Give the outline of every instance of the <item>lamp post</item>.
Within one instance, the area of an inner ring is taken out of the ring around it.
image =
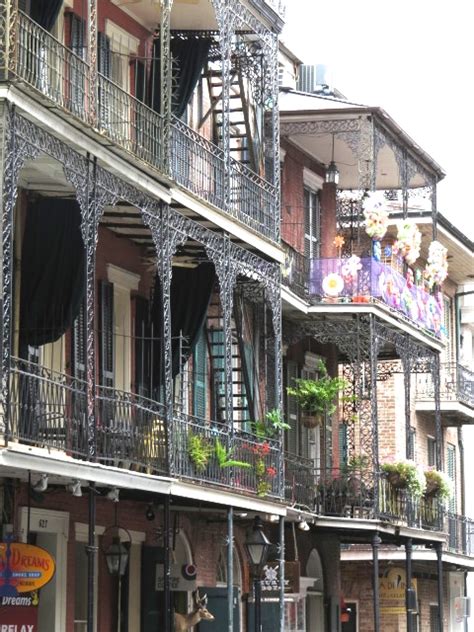
[[[252,569],[254,593],[254,612],[255,632],[262,632],[261,619],[261,574],[268,557],[269,551],[272,545],[263,530],[263,524],[259,516],[255,516],[252,529],[245,542],[245,549]]]
[[[112,540],[110,545],[102,551],[106,560],[107,568],[111,576],[117,576],[118,580],[117,609],[117,632],[121,631],[121,586],[122,578],[126,571],[129,559],[129,549],[122,543],[120,535],[121,532],[125,533],[128,539],[128,544],[131,545],[131,536],[127,529],[120,527],[116,524],[108,528],[104,531],[103,538],[110,530],[115,532],[112,536]]]

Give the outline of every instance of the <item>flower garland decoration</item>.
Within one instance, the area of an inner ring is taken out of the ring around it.
[[[405,219],[398,222],[398,228],[397,239],[393,247],[393,252],[401,254],[405,259],[408,264],[414,264],[420,255],[421,239],[422,238],[421,233],[416,224],[416,223],[409,219]]]
[[[365,220],[365,229],[368,236],[377,241],[381,241],[385,235],[388,227],[389,218],[389,214],[381,202],[374,202],[373,198],[369,198],[364,201],[364,207],[363,212]]]
[[[429,287],[431,289],[436,285],[441,285],[447,277],[448,269],[447,254],[447,250],[440,242],[436,240],[430,243],[427,262],[423,275],[426,280]]]

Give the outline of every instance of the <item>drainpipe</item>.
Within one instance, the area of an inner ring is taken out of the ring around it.
[[[376,532],[372,540],[373,564],[373,601],[374,623],[374,632],[381,632],[380,621],[380,607],[379,584],[379,560],[378,556],[381,543],[381,539]]]

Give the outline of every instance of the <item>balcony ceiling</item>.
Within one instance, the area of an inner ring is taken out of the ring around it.
[[[171,28],[181,30],[191,29],[200,30],[217,30],[217,23],[215,17],[214,10],[209,0],[174,0],[171,16]],[[118,6],[126,13],[130,15],[147,29],[153,31],[160,22],[160,4],[158,0],[112,0],[113,3]]]
[[[324,165],[328,165],[332,158],[332,146],[334,138],[334,159],[340,172],[340,189],[359,189],[358,138],[357,131],[360,119],[375,117],[380,126],[390,128],[391,134],[397,136],[397,142],[406,148],[410,155],[429,172],[436,175],[437,179],[441,179],[444,174],[439,166],[409,138],[383,110],[338,99],[291,91],[283,91],[280,96],[281,129],[282,135]],[[386,144],[380,149],[376,166],[375,183],[377,189],[393,189],[400,188],[400,175],[394,151]],[[425,178],[417,173],[412,178],[409,184],[411,188],[426,186]]]

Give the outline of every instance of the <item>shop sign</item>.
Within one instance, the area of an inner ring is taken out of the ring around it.
[[[38,596],[36,591],[28,595],[10,596],[0,597],[0,632],[38,632]]]
[[[36,591],[51,580],[55,571],[55,561],[48,551],[36,546],[14,542],[0,542],[0,598],[17,596],[18,594]],[[1,626],[0,632],[3,632]]]
[[[171,564],[171,570],[170,585],[171,591],[192,591],[196,590],[196,566],[189,564]],[[156,572],[155,591],[164,591],[164,564],[156,564]]]
[[[280,566],[279,562],[271,562],[264,566],[262,577],[262,591],[267,592],[278,592],[279,588]],[[300,576],[300,569],[299,562],[295,561],[285,561],[285,593],[298,594],[300,589],[300,584],[299,580]]]
[[[382,614],[391,614],[393,615],[406,613],[406,571],[401,567],[392,567],[383,577],[379,579],[380,606]],[[417,580],[412,578],[412,587],[417,595]]]

